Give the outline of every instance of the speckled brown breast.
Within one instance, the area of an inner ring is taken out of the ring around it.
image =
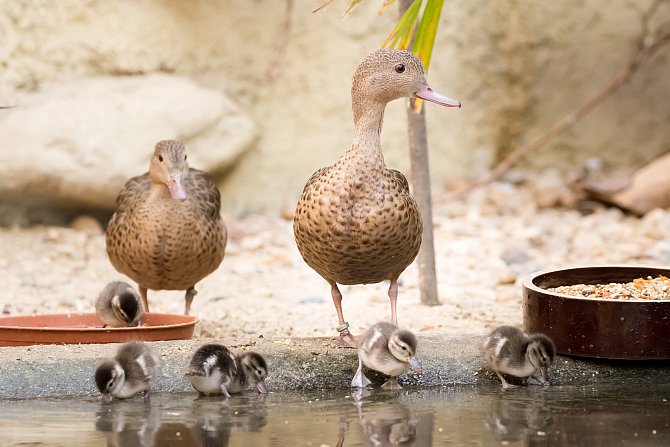
[[[317,171],[308,182],[299,201],[294,219],[294,233],[298,248],[307,264],[327,280],[343,284],[359,284],[374,283],[397,278],[417,255],[421,244],[422,222],[417,206],[407,187],[407,182],[399,172],[385,169],[351,169],[343,163]]]
[[[169,198],[150,199],[149,194],[148,176],[135,177],[128,182],[119,196],[117,209],[107,228],[107,250],[112,266],[149,290],[187,290],[218,267],[224,257],[227,235],[225,226],[219,215],[219,193],[209,179],[190,179],[194,171],[199,175],[204,173],[192,169],[187,180],[187,188],[191,197],[182,201]]]

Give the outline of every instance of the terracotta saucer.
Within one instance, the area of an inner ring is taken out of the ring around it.
[[[17,346],[39,344],[79,344],[123,342],[131,340],[157,341],[165,340],[188,339],[192,337],[195,325],[198,321],[197,317],[176,314],[147,313],[142,317],[142,327],[103,328],[102,324],[95,313],[68,313],[66,314],[41,314],[25,316],[4,317],[0,318],[0,346]]]

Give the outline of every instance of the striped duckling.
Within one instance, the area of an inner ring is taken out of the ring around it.
[[[238,355],[234,354],[224,346],[219,344],[206,344],[199,348],[194,354],[184,375],[191,383],[196,390],[205,395],[222,394],[229,398],[231,394],[242,392],[247,386],[254,385],[259,393],[266,394],[267,390],[264,382],[267,375],[267,364],[264,358],[258,353],[247,351]]]
[[[395,325],[387,322],[379,322],[370,327],[367,331],[357,338],[357,347],[359,358],[359,366],[350,386],[364,388],[372,383],[364,374],[362,368],[364,366],[391,376],[382,386],[383,389],[401,389],[396,377],[411,368],[417,373],[421,371],[421,365],[415,356],[418,343],[416,336],[408,330],[400,329]]]
[[[95,382],[103,397],[103,401],[109,402],[115,397],[123,399],[131,397],[142,391],[147,398],[154,380],[159,371],[160,361],[158,357],[145,342],[131,341],[120,346],[114,358],[102,362],[95,371]]]
[[[492,331],[485,339],[483,345],[484,356],[488,364],[496,373],[500,379],[504,389],[512,387],[502,375],[507,374],[521,378],[529,377],[543,384],[548,384],[547,368],[553,363],[556,353],[555,345],[550,338],[543,334],[526,334],[517,328],[510,326],[500,326]]]
[[[115,281],[106,285],[97,298],[95,306],[97,315],[103,323],[103,327],[119,327],[140,326],[142,317],[144,313],[140,296],[133,287],[126,283],[121,281]]]

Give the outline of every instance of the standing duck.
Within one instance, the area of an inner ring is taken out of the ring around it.
[[[411,367],[414,372],[421,372],[421,366],[415,355],[418,343],[416,336],[408,330],[400,329],[396,326],[387,322],[379,322],[372,326],[357,339],[359,362],[359,367],[351,383],[352,387],[365,388],[372,383],[363,373],[364,366],[391,376],[382,386],[383,389],[399,389],[403,388],[397,383],[397,376],[406,371]]]
[[[96,312],[103,324],[103,327],[121,327],[140,326],[143,314],[143,310],[141,300],[139,294],[127,283],[120,281],[115,281],[110,283],[102,290],[97,299],[95,304]]]
[[[120,346],[114,358],[105,361],[99,365],[95,372],[95,382],[103,397],[103,401],[110,402],[114,397],[121,398],[129,398],[140,392],[147,396],[159,369],[160,362],[158,357],[145,342],[131,341]]]
[[[419,98],[449,107],[461,107],[459,102],[436,93],[428,86],[422,62],[409,52],[390,49],[380,49],[367,56],[354,73],[352,88],[352,105],[355,127],[354,141],[347,151],[334,165],[319,169],[309,179],[298,202],[294,220],[294,232],[297,245],[305,262],[329,283],[339,322],[338,331],[344,344],[353,345],[353,338],[344,319],[341,304],[342,296],[336,284],[350,285],[376,283],[386,280],[390,281],[389,293],[392,323],[397,325],[396,306],[399,276],[418,254],[422,236],[422,221],[416,202],[410,193],[407,180],[399,171],[386,169],[380,142],[380,135],[384,110],[388,102],[402,97]]]
[[[496,373],[501,380],[503,389],[513,387],[504,379],[503,374],[509,374],[516,377],[530,377],[542,384],[548,384],[547,368],[553,363],[556,353],[555,346],[551,339],[543,334],[526,334],[517,328],[510,326],[502,326],[493,330],[485,339],[483,345],[484,356],[488,364]]]
[[[184,145],[175,139],[157,142],[150,164],[149,172],[128,180],[117,198],[117,208],[108,225],[106,236],[107,252],[113,267],[138,283],[145,311],[148,312],[147,290],[185,290],[185,314],[189,314],[192,301],[196,293],[195,284],[218,268],[223,259],[227,240],[227,231],[220,214],[220,192],[207,173],[188,167]]]

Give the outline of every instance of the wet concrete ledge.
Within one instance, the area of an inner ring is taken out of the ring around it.
[[[0,348],[0,398],[33,398],[51,396],[85,396],[98,394],[93,379],[95,368],[102,359],[113,356],[118,344],[100,345],[46,345]],[[257,339],[242,339],[223,341],[225,345],[234,350],[250,349],[262,353],[269,363],[270,373],[267,386],[273,391],[304,389],[344,389],[348,387],[358,363],[355,350],[338,348],[332,338],[317,338],[299,339],[293,338],[281,340]],[[483,371],[484,362],[479,352],[480,336],[468,335],[433,335],[419,337],[419,356],[425,371],[420,377],[403,376],[400,383],[412,386],[469,385],[497,383],[498,379]],[[601,384],[670,383],[670,361],[656,362],[631,362],[595,361],[559,356],[550,371],[551,384],[597,385]],[[189,383],[182,378],[182,373],[194,351],[205,342],[223,342],[220,340],[189,340],[185,341],[155,342],[149,343],[161,356],[163,364],[161,375],[156,381],[154,390],[160,392],[176,392],[193,391]],[[384,381],[382,377],[370,375],[372,380]]]

